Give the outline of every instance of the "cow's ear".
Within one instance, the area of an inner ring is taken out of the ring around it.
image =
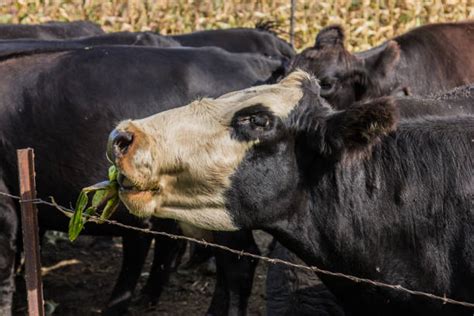
[[[325,141],[326,155],[338,157],[342,157],[363,152],[370,148],[374,144],[383,136],[391,131],[395,130],[399,117],[399,113],[394,101],[391,97],[382,97],[363,102],[359,102],[354,104],[346,110],[334,113],[328,116],[325,125]]]
[[[400,48],[397,42],[391,40],[387,42],[387,43],[385,48],[379,53],[369,57],[365,58],[364,62],[369,73],[377,77],[381,78],[387,76],[388,73],[392,71],[394,67],[398,64],[400,57]]]
[[[319,49],[330,47],[338,46],[343,47],[345,38],[343,27],[339,25],[333,25],[325,28],[320,31],[316,37],[314,48]]]

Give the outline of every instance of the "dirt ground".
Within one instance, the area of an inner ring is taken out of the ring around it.
[[[42,265],[44,296],[46,303],[46,310],[49,315],[76,316],[99,315],[111,293],[114,283],[118,275],[121,261],[121,247],[120,238],[114,238],[113,244],[108,247],[94,247],[94,237],[82,236],[73,243],[69,242],[64,235],[58,233],[49,236],[43,246],[42,253]],[[188,273],[178,271],[172,274],[168,285],[162,294],[159,304],[153,308],[146,308],[135,303],[130,307],[128,315],[134,316],[143,315],[147,316],[156,315],[175,315],[179,316],[204,315],[210,303],[215,283],[215,275],[212,270],[200,267],[196,272]],[[267,267],[265,263],[260,262],[255,276],[253,290],[249,306],[249,315],[265,315],[265,280]],[[17,294],[15,298],[14,316],[26,315],[26,299],[25,294]],[[264,255],[271,237],[263,233],[257,232],[257,241]],[[139,293],[146,280],[151,263],[151,250],[146,266],[142,273],[135,297]],[[24,287],[22,278],[17,279],[18,288],[17,293],[22,293],[20,287]]]

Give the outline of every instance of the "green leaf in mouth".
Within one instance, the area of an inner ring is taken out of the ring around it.
[[[111,217],[118,207],[120,203],[118,195],[118,185],[117,180],[118,172],[115,166],[111,166],[108,171],[108,175],[109,181],[104,181],[82,189],[76,202],[74,213],[69,222],[69,238],[72,242],[78,237],[88,219],[93,216],[103,207],[103,210],[98,223],[102,223],[107,219]],[[94,193],[89,207],[89,194]]]
[[[68,232],[70,241],[74,241],[77,238],[83,228],[84,224],[83,218],[82,217],[82,213],[88,203],[88,198],[87,194],[89,194],[83,190],[80,194],[78,198],[76,203],[74,215],[70,218],[69,224],[69,228]]]

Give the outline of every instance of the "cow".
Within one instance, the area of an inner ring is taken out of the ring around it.
[[[179,47],[181,45],[173,39],[150,32],[117,32],[85,37],[60,40],[22,39],[0,40],[0,58],[5,59],[10,58],[15,55],[19,55],[49,52],[64,50],[79,49],[87,48],[95,46],[114,45],[139,46],[158,47],[164,48],[169,47]]]
[[[304,71],[295,71],[277,84],[250,88],[226,94],[216,99],[207,98],[196,100],[185,106],[140,119],[122,121],[110,134],[106,153],[118,168],[119,196],[130,212],[140,217],[151,216],[184,221],[201,228],[222,231],[235,231],[241,229],[261,229],[269,233],[307,264],[333,271],[472,303],[474,296],[474,215],[472,211],[472,197],[474,193],[473,161],[474,115],[444,116],[424,116],[419,118],[399,120],[399,109],[390,96],[357,102],[343,110],[336,110],[321,96],[318,81]],[[417,295],[325,274],[317,274],[349,314],[358,315],[396,315],[407,314],[440,315],[472,315],[472,309]]]
[[[456,23],[430,24],[416,28],[367,51],[351,54],[344,46],[345,36],[342,26],[335,25],[324,28],[317,36],[314,46],[306,49],[296,56],[292,61],[289,71],[299,68],[315,75],[320,80],[321,95],[327,99],[332,106],[340,108],[355,101],[386,95],[428,95],[451,89],[455,87],[474,82],[474,61],[471,53],[474,49],[474,21]]]
[[[173,39],[150,32],[118,32],[114,33],[109,33],[101,35],[61,40],[18,39],[12,40],[0,40],[0,61],[18,56],[23,56],[27,54],[48,53],[78,49],[89,49],[95,46],[114,45],[137,46],[160,47],[160,48],[173,47],[180,47],[181,45]]]
[[[344,315],[337,301],[314,274],[295,268],[278,265],[269,265],[266,282],[267,314],[272,316],[283,315],[325,315],[340,316]],[[400,118],[414,118],[426,116],[445,116],[474,114],[474,84],[454,88],[447,92],[426,97],[395,97],[394,101],[400,112]],[[272,246],[271,257],[291,262],[302,264],[300,259],[274,240]]]
[[[216,46],[235,53],[250,52],[261,54],[267,57],[288,61],[288,62],[294,57],[295,53],[294,49],[288,43],[276,36],[270,29],[255,28],[238,28],[215,30],[198,31],[193,33],[174,35],[169,36],[178,42],[183,46],[193,47],[212,46]]]
[[[51,40],[58,39],[64,39],[91,36],[104,34],[104,31],[95,23],[88,21],[74,21],[72,22],[48,22],[46,23],[29,25],[25,24],[0,24],[0,39],[18,39],[22,38]]]
[[[2,192],[18,194],[15,149],[25,147],[35,148],[38,196],[44,198],[53,195],[59,204],[66,205],[75,200],[80,189],[103,178],[109,165],[101,149],[107,141],[108,132],[116,122],[128,117],[142,117],[177,106],[186,104],[197,97],[213,96],[272,80],[274,73],[281,73],[281,62],[254,54],[233,54],[218,48],[158,48],[115,46],[98,46],[93,48],[18,56],[1,62],[0,97],[0,183]],[[115,315],[123,312],[129,302],[152,238],[148,235],[136,234],[113,226],[88,223],[85,228],[85,234],[123,236],[124,256],[120,275],[104,314]],[[12,198],[2,197],[0,201],[2,233],[0,237],[0,290],[3,315],[8,315],[12,290],[12,264],[15,251],[14,235],[17,230],[17,220],[13,212],[18,206]],[[145,293],[156,298],[161,293],[161,281],[166,278],[172,258],[161,257],[160,252],[175,253],[168,248],[178,247],[175,240],[162,238],[154,240],[159,247],[155,251],[155,259],[149,280],[144,289]],[[64,231],[67,227],[68,219],[52,208],[39,206],[39,221],[41,230],[50,229]],[[136,226],[177,233],[176,223],[136,219],[123,210],[117,210],[116,220]],[[213,306],[209,309],[214,313]]]

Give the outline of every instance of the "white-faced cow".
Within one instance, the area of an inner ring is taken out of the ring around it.
[[[207,229],[231,231],[241,229],[264,229],[308,264],[331,270],[470,302],[474,302],[474,217],[471,200],[474,193],[473,162],[474,116],[440,117],[429,116],[416,119],[399,121],[398,110],[392,99],[385,97],[354,104],[343,111],[336,111],[321,97],[319,83],[306,73],[299,71],[293,73],[276,85],[267,85],[230,93],[216,99],[201,99],[186,106],[157,114],[144,119],[121,122],[110,135],[108,153],[119,169],[120,197],[131,212],[139,216],[153,216],[177,219]],[[405,293],[320,274],[322,280],[341,302],[348,313],[359,315],[401,315],[418,313],[424,315],[471,315],[473,310]]]
[[[306,49],[292,60],[290,70],[298,68],[313,74],[320,80],[321,95],[328,100],[333,107],[341,109],[355,101],[387,95],[427,95],[451,89],[458,86],[474,82],[474,60],[471,55],[474,50],[474,21],[457,23],[433,24],[419,27],[369,50],[352,54],[344,47],[345,38],[343,29],[339,26],[330,26],[322,30],[317,36],[314,46]]]

